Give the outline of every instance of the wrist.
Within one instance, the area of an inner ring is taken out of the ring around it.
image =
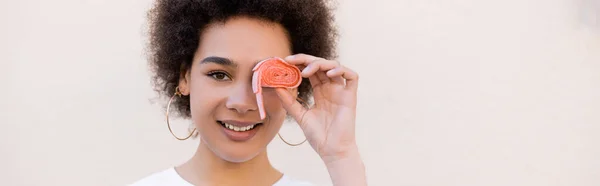
[[[343,151],[339,152],[334,155],[324,156],[321,157],[324,162],[326,166],[334,166],[339,164],[343,164],[346,162],[357,161],[361,161],[361,159],[359,151],[357,146],[352,146]]]
[[[339,155],[342,156],[328,157],[323,159],[325,163],[331,178],[332,182],[334,186],[367,186],[366,177],[366,172],[364,164],[361,158],[357,148]]]

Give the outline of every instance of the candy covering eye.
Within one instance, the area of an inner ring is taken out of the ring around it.
[[[257,102],[260,115],[261,119],[265,118],[264,106],[262,92],[262,87],[281,88],[295,88],[299,86],[302,80],[301,71],[297,67],[286,62],[282,58],[272,57],[264,60],[258,63],[253,69],[252,85],[253,91],[256,95]]]

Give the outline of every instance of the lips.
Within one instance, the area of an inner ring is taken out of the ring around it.
[[[223,121],[217,121],[219,124],[227,129],[232,130],[238,132],[242,132],[254,129],[256,127],[261,125],[263,123],[246,122],[234,121],[230,120],[227,120]]]
[[[263,123],[249,122],[242,122],[238,121],[226,120],[222,121],[218,120],[216,122],[220,125],[222,126],[222,131],[225,136],[231,140],[237,142],[242,142],[247,141],[253,138],[256,133],[262,128]]]

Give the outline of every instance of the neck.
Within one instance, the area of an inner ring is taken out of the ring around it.
[[[183,179],[195,185],[248,185],[250,182],[253,185],[271,185],[281,178],[282,174],[273,167],[268,160],[267,151],[265,150],[252,159],[245,162],[238,163],[226,161],[218,156],[203,142],[201,142],[196,152],[192,158],[181,166],[176,167],[177,171]]]

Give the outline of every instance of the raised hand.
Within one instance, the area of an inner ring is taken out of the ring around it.
[[[313,149],[327,162],[342,158],[356,152],[355,129],[355,125],[358,79],[358,74],[334,61],[303,54],[299,54],[284,58],[288,63],[304,67],[302,71],[302,76],[309,79],[313,89],[314,102],[314,106],[309,109],[304,108],[300,103],[296,101],[295,96],[289,91],[283,88],[276,89],[284,107],[288,112],[299,124]]]

